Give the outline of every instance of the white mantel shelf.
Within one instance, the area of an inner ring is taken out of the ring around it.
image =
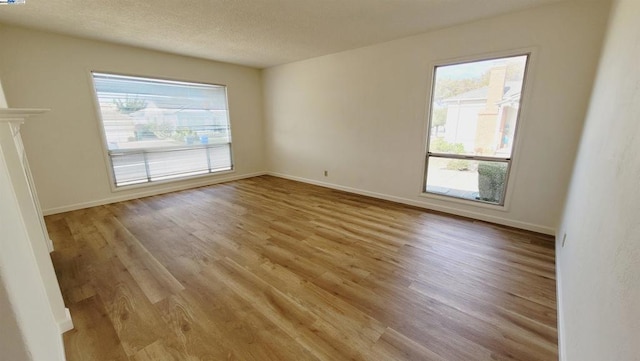
[[[0,108],[0,122],[20,122],[32,116],[42,114],[49,111],[49,109],[25,108]]]

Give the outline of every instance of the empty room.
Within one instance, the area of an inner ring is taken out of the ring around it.
[[[411,360],[640,361],[640,133],[640,3],[636,0],[302,0],[90,1],[0,0],[0,361],[149,360]]]

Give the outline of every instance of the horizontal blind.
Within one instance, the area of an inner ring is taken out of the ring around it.
[[[134,77],[93,72],[93,78],[106,142],[117,186],[176,178],[232,169],[232,163],[230,146],[231,138],[227,105],[226,90],[224,86]]]
[[[135,153],[133,154],[111,154],[111,159],[114,175],[118,185],[134,184],[135,183],[147,182],[148,179],[145,162],[143,153]]]

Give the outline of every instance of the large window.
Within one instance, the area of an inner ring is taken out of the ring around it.
[[[114,182],[117,187],[200,175],[232,169],[231,138],[225,86],[181,82],[99,73],[93,72],[93,80],[101,115],[104,135],[113,172]]]
[[[428,149],[426,160],[425,191],[429,193],[500,205],[504,204],[506,191],[512,159],[513,148],[521,101],[521,97],[528,59],[528,54],[509,57],[461,63],[435,67],[429,122]]]

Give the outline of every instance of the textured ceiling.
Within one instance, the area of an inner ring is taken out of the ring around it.
[[[25,5],[0,5],[0,23],[18,25],[87,38],[102,40],[185,55],[240,64],[262,68],[369,45],[481,18],[520,10],[562,0],[188,0],[27,0]]]

